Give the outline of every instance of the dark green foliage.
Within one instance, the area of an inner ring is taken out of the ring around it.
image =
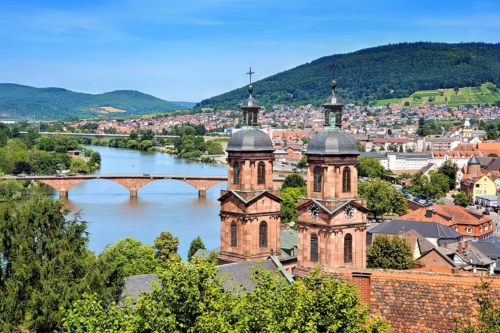
[[[359,183],[359,196],[367,200],[367,208],[373,213],[375,218],[384,214],[392,212],[401,215],[408,211],[408,206],[407,202],[399,191],[395,192],[390,183],[376,178],[366,182]]]
[[[306,167],[307,161],[307,155],[303,155],[299,161],[296,166],[301,169]]]
[[[361,302],[355,286],[315,270],[309,276],[296,281],[290,285],[283,279],[265,270],[257,269],[253,272],[253,279],[256,285],[255,291],[239,293],[237,285],[234,293],[223,290],[223,279],[218,276],[218,268],[204,260],[194,260],[194,263],[178,262],[170,263],[167,269],[157,273],[161,284],[148,293],[142,294],[135,307],[107,308],[98,302],[96,296],[85,296],[83,300],[76,302],[70,311],[65,311],[64,325],[68,333],[79,332],[112,332],[116,331],[139,332],[215,333],[226,332],[268,333],[309,332],[356,333],[379,333],[388,332],[389,327],[378,315],[370,316],[368,310]]]
[[[107,262],[113,261],[123,267],[123,275],[128,276],[153,273],[158,265],[158,263],[155,259],[156,254],[152,246],[144,244],[142,242],[131,237],[127,237],[112,244],[107,246],[99,256],[99,257]]]
[[[475,86],[488,82],[500,85],[500,44],[470,43],[452,44],[420,42],[416,43],[401,43],[365,49],[352,53],[327,56],[253,83],[255,90],[253,96],[268,109],[277,104],[283,103],[297,106],[311,103],[315,106],[320,106],[331,92],[329,82],[332,78],[332,65],[335,61],[335,79],[338,83],[337,94],[342,96],[344,103],[361,101],[365,105],[376,100],[406,97],[418,90],[425,90],[456,87]],[[239,103],[248,97],[247,87],[242,87],[200,102],[197,107],[213,107],[217,109],[238,109]]]
[[[470,200],[465,193],[466,192],[459,192],[454,195],[453,201],[455,205],[459,205],[463,207],[467,207],[469,205],[470,201]]]
[[[37,330],[37,332],[51,332],[60,326],[62,317],[59,308],[68,308],[85,292],[97,292],[105,304],[108,304],[120,294],[123,286],[123,277],[118,270],[103,265],[86,248],[88,241],[85,223],[76,216],[68,222],[64,217],[68,214],[61,201],[55,201],[48,197],[38,196],[22,206],[17,206],[12,203],[0,213],[0,257],[2,261],[0,269],[0,326],[8,332],[15,326]]]
[[[4,147],[7,143],[7,141],[11,135],[11,131],[9,127],[5,124],[4,123],[0,123],[0,147]]]
[[[413,268],[414,262],[411,246],[408,242],[397,235],[391,236],[385,235],[377,235],[371,246],[367,249],[367,267],[370,268],[396,269],[401,270]]]
[[[112,107],[126,111],[125,115],[138,115],[157,112],[184,109],[184,107],[137,91],[127,90],[121,90],[95,95],[75,92],[60,88],[37,88],[13,84],[4,83],[0,85],[0,112],[7,113],[14,118],[25,118],[30,117],[34,114],[44,118],[57,119],[78,115],[80,117],[90,117],[98,115],[99,107]]]
[[[197,237],[191,241],[187,256],[188,257],[188,261],[191,261],[192,258],[195,253],[200,249],[206,249],[206,248],[201,238],[199,236]]]
[[[175,261],[180,260],[180,256],[177,252],[179,244],[178,237],[174,236],[169,232],[161,232],[159,236],[155,238],[154,243],[154,249],[156,253],[156,257],[162,261],[174,260]]]
[[[304,178],[299,174],[294,173],[287,176],[286,177],[281,188],[281,190],[285,190],[285,189],[290,187],[297,188],[305,187],[306,185]]]
[[[359,168],[358,166],[358,174],[360,177],[381,178],[391,173],[383,167],[378,159],[374,157],[369,157],[361,156],[358,159]]]
[[[447,160],[438,168],[438,172],[443,174],[448,177],[449,186],[449,190],[453,190],[456,186],[457,181],[456,178],[458,170],[458,165],[454,162],[451,160]]]

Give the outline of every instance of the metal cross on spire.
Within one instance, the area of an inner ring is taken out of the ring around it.
[[[248,73],[245,74],[248,74],[250,77],[250,86],[252,82],[251,78],[252,74],[256,73],[254,71],[253,73],[250,66],[250,69]]]

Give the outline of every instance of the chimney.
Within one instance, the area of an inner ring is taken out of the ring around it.
[[[426,212],[425,217],[427,218],[431,218],[433,213],[433,209],[427,209]]]
[[[462,242],[459,242],[458,245],[458,253],[461,254],[463,253],[462,244]]]
[[[465,241],[464,244],[464,248],[467,249],[469,248],[469,244],[468,241]]]
[[[448,249],[448,243],[444,243],[443,246],[445,249]]]
[[[403,227],[401,231],[400,230],[399,235],[403,235],[405,232],[405,228]]]

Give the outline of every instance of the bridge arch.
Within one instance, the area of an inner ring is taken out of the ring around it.
[[[137,191],[144,186],[154,181],[161,180],[176,180],[184,182],[192,186],[198,190],[199,196],[206,196],[206,191],[214,186],[223,182],[228,181],[226,177],[209,176],[205,177],[201,176],[160,176],[138,175],[121,176],[113,175],[88,175],[83,176],[60,177],[52,176],[38,176],[18,178],[15,178],[19,180],[35,180],[45,184],[53,188],[58,191],[60,197],[68,197],[68,192],[73,186],[89,180],[100,179],[104,179],[112,181],[121,185],[129,190],[131,197],[137,197]]]

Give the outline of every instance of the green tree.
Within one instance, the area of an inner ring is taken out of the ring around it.
[[[498,157],[498,154],[494,153],[490,153],[486,156],[489,157]]]
[[[359,184],[359,196],[367,199],[367,208],[373,213],[375,218],[384,214],[392,212],[405,213],[408,209],[406,200],[402,200],[400,192],[395,194],[391,184],[385,181],[378,179],[373,179],[369,182],[363,182]]]
[[[92,151],[91,157],[94,161],[95,163],[100,165],[101,163],[101,156],[99,152],[95,151],[93,153]]]
[[[449,180],[449,190],[453,190],[456,186],[456,178],[458,170],[458,166],[455,162],[451,160],[446,160],[437,170],[438,172],[443,174],[447,176]]]
[[[159,236],[156,237],[154,241],[154,249],[156,253],[156,257],[162,261],[173,260],[175,261],[180,260],[180,255],[177,253],[179,244],[180,244],[178,238],[174,236],[169,232],[162,231]]]
[[[87,162],[83,158],[77,157],[73,157],[71,160],[70,167],[70,172],[86,173],[90,172],[89,166]]]
[[[366,150],[365,145],[364,147],[360,141],[356,141],[356,144],[359,152],[365,152]]]
[[[206,149],[209,155],[217,154],[223,154],[224,152],[221,143],[215,140],[209,140],[206,144]]]
[[[7,141],[11,135],[11,131],[9,127],[5,124],[4,123],[0,123],[0,147],[4,147],[7,143]]]
[[[0,199],[18,199],[22,197],[25,193],[26,192],[25,188],[22,184],[22,182],[19,182],[15,180],[11,179],[12,180],[0,181]]]
[[[188,261],[191,261],[192,258],[195,253],[200,249],[206,249],[205,245],[200,237],[199,236],[197,237],[191,241],[187,256],[188,257]]]
[[[297,168],[302,169],[306,167],[307,163],[307,155],[303,155],[300,159],[298,163],[297,164]]]
[[[85,292],[98,293],[104,304],[109,305],[115,295],[119,295],[123,286],[123,277],[119,271],[108,269],[95,259],[94,254],[86,250],[88,242],[86,230],[86,223],[80,220],[77,215],[71,220],[64,219],[68,212],[61,201],[55,201],[45,196],[36,196],[23,205],[10,204],[0,214],[0,257],[4,261],[0,268],[0,327],[9,332],[15,326],[43,332],[51,332],[60,327],[62,316],[58,309],[67,308]]]
[[[41,150],[48,151],[55,151],[56,147],[56,142],[50,137],[46,135],[44,135],[37,139],[36,144],[37,148]]]
[[[281,191],[281,198],[282,200],[280,208],[281,212],[281,223],[293,222],[292,221],[296,222],[298,217],[297,208],[298,198],[305,197],[306,193],[306,187],[288,187]]]
[[[455,205],[459,205],[463,207],[469,206],[470,200],[465,193],[466,192],[459,192],[454,195],[454,199],[453,201]]]
[[[191,263],[180,262],[170,262],[168,269],[157,272],[161,285],[156,285],[150,293],[142,293],[135,307],[107,308],[101,305],[95,297],[85,296],[83,300],[76,302],[71,310],[66,312],[64,323],[69,333],[121,330],[136,332],[195,332],[199,333],[238,332],[274,332],[278,333],[299,332],[388,333],[389,326],[378,316],[370,317],[368,310],[361,302],[355,286],[338,279],[334,275],[328,276],[318,270],[312,270],[310,277],[305,277],[290,284],[276,274],[257,268],[251,275],[256,286],[254,292],[241,291],[237,285],[233,293],[223,290],[224,279],[218,276],[218,268],[206,260],[195,260]]]
[[[388,170],[383,167],[378,159],[374,157],[368,157],[362,156],[357,159],[359,164],[358,171],[359,176],[364,177],[377,178],[381,178],[388,174]]]
[[[281,188],[282,191],[290,187],[297,188],[301,188],[306,186],[306,184],[304,178],[299,174],[294,173],[286,176]]]
[[[153,147],[153,144],[151,140],[144,140],[140,142],[138,146],[138,149],[143,150],[147,150],[152,147]]]
[[[425,126],[425,119],[422,117],[420,117],[418,121],[418,127],[416,133],[421,136],[425,136],[429,133],[428,132]]]
[[[187,125],[185,125],[180,128],[180,136],[182,137],[187,135],[188,136],[192,136],[196,135],[196,130],[194,127]]]
[[[156,259],[156,253],[151,245],[143,244],[142,242],[131,237],[127,237],[112,244],[107,246],[100,255],[99,257],[107,261],[114,261],[119,263],[123,268],[123,272],[124,276],[129,276],[153,273],[158,265],[158,261]]]
[[[367,250],[367,267],[370,268],[396,269],[401,270],[413,268],[415,262],[410,244],[404,239],[396,235],[391,237],[384,234],[382,235],[377,235],[373,241],[372,245]]]

